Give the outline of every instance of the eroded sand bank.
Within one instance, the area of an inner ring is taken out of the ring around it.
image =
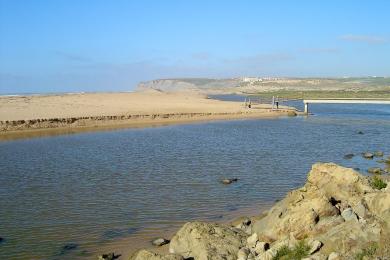
[[[191,92],[173,92],[146,91],[130,93],[89,93],[34,96],[14,96],[0,97],[0,138],[4,139],[18,137],[27,137],[37,135],[58,134],[76,131],[90,131],[96,129],[108,129],[124,127],[142,127],[167,124],[184,123],[194,121],[271,117],[284,115],[288,112],[288,108],[284,108],[277,111],[271,111],[269,105],[255,105],[251,109],[245,108],[244,104],[239,102],[232,102],[209,99],[206,96]]]

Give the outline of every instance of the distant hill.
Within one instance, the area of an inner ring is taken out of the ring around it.
[[[280,91],[390,91],[390,77],[372,77],[350,78],[272,78],[266,77],[262,78],[252,77],[243,77],[241,78],[219,79],[195,78],[171,79],[160,79],[139,83],[137,89],[142,90],[153,89],[163,91],[185,91],[189,90],[207,93],[254,93]]]
[[[139,83],[137,87],[138,90],[143,90],[152,89],[164,91],[175,91],[192,90],[204,92],[220,92],[218,91],[227,92],[234,91],[239,88],[242,81],[239,79],[218,79],[196,78],[184,78],[182,79],[161,79],[144,82]]]

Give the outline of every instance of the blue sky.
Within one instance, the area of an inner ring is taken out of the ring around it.
[[[309,77],[376,76],[390,76],[390,1],[260,1],[196,0],[190,1],[82,0],[0,0],[0,93],[42,92],[103,91],[132,90],[139,81],[161,78],[190,77],[284,76]]]

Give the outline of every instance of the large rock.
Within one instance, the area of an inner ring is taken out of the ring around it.
[[[367,179],[352,169],[339,166],[332,163],[318,163],[313,165],[312,169],[308,175],[307,182],[303,188],[291,192],[281,201],[276,204],[263,219],[258,220],[253,224],[252,231],[258,234],[259,240],[264,241],[271,242],[291,233],[298,239],[321,232],[325,229],[334,224],[340,224],[339,214],[347,208],[353,208],[362,203],[361,199],[365,194],[373,191],[368,182]],[[354,212],[351,217],[357,218]]]
[[[364,177],[354,170],[350,168],[346,168],[333,163],[317,163],[312,166],[312,169],[309,174],[307,181],[309,185],[317,189],[319,193],[325,196],[330,199],[332,198],[336,201],[353,202],[349,200],[357,199],[358,197],[367,192],[372,190],[368,182]]]
[[[217,224],[200,222],[189,222],[182,227],[171,240],[169,249],[170,253],[180,254],[186,258],[192,257],[197,260],[210,260],[208,259],[223,260],[236,259],[239,249],[245,246],[246,242],[247,236],[242,230],[235,228]]]
[[[185,259],[181,256],[176,254],[172,254],[162,255],[146,250],[139,250],[128,259],[131,260],[183,260]]]
[[[385,192],[380,191],[373,193],[367,194],[365,197],[365,201],[367,205],[367,207],[371,214],[375,215],[375,216],[383,221],[388,223],[390,226],[390,193],[388,189],[387,188]]]
[[[390,224],[390,189],[376,190],[371,187],[367,177],[361,175],[352,169],[342,167],[332,163],[319,163],[314,165],[308,175],[307,182],[304,187],[290,192],[285,198],[274,206],[265,217],[255,222],[252,230],[257,233],[260,242],[267,238],[272,242],[288,234],[292,234],[298,239],[310,237],[322,242],[323,246],[319,249],[321,254],[329,255],[333,252],[339,252],[343,255],[349,256],[365,247],[369,242],[380,242],[382,232],[386,230],[384,223]],[[268,250],[263,255],[271,255],[274,250]]]
[[[328,255],[335,251],[343,254],[344,255],[352,255],[357,252],[371,242],[378,242],[380,237],[380,229],[374,225],[370,224],[362,224],[358,222],[354,221],[348,221],[335,226],[328,229],[323,233],[317,236],[317,239],[323,243],[323,247],[321,249],[321,253]]]
[[[253,231],[258,233],[260,240],[271,242],[291,233],[298,238],[302,238],[315,230],[315,227],[319,220],[325,217],[335,215],[339,213],[338,209],[332,205],[328,199],[322,196],[315,198],[313,197],[300,200],[298,193],[301,192],[291,192],[287,198],[281,201],[274,206],[266,217],[256,222],[253,226]],[[311,194],[304,194],[307,196],[311,196]]]

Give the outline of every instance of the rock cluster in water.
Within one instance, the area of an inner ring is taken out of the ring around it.
[[[158,238],[154,240],[153,239],[152,244],[155,246],[162,246],[169,243],[170,241],[168,239],[162,238]]]
[[[229,178],[227,179],[223,179],[221,182],[224,184],[230,184],[234,182],[237,182],[239,180],[236,178]]]
[[[201,222],[188,222],[173,237],[169,245],[169,254],[163,255],[146,250],[137,251],[130,259],[135,260],[181,260],[186,259],[207,260],[211,259],[220,260],[315,259],[321,260],[330,259],[377,259],[374,257],[386,257],[390,255],[390,183],[384,181],[384,185],[379,188],[372,184],[372,179],[362,175],[352,169],[342,167],[332,163],[316,163],[312,168],[303,187],[289,192],[285,198],[274,205],[267,213],[260,217],[243,219],[238,225],[232,226],[220,224]]]
[[[120,255],[116,255],[113,253],[109,253],[107,254],[103,254],[98,257],[98,260],[114,260],[120,257]]]
[[[373,159],[374,157],[381,158],[375,162],[380,163],[384,163],[385,165],[386,166],[382,169],[381,167],[371,167],[367,169],[368,174],[369,173],[378,175],[386,173],[390,173],[390,156],[387,156],[387,158],[382,158],[385,156],[383,151],[377,151],[373,152],[366,152],[362,153],[362,157],[369,160]],[[344,159],[348,160],[352,159],[355,155],[356,154],[351,153],[343,156]],[[355,168],[355,170],[359,170],[359,168]]]

